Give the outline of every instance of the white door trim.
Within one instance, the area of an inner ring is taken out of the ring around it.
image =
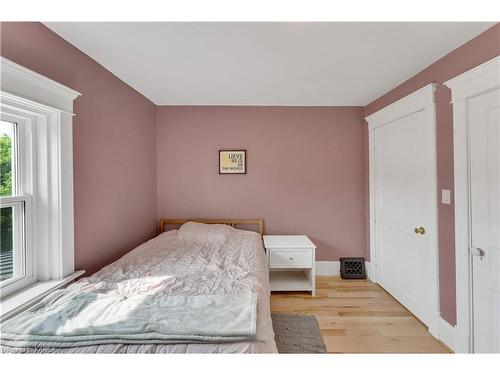
[[[433,127],[436,128],[435,113],[435,100],[434,96],[436,85],[435,83],[431,83],[369,116],[364,119],[368,122],[369,132],[369,185],[370,207],[370,280],[377,282],[378,276],[378,272],[376,252],[376,228],[375,224],[376,216],[375,179],[374,167],[375,155],[374,129],[415,113],[423,111],[429,111],[433,120]],[[435,277],[436,293],[436,297],[432,307],[435,312],[435,318],[429,327],[429,331],[435,336],[439,336],[439,299],[438,252],[437,235],[436,238],[435,252],[436,262],[436,273]],[[434,191],[435,211],[435,224],[437,228],[437,176],[436,163],[434,163],[435,187]],[[432,148],[433,155],[433,159],[436,160],[436,148],[434,144]]]
[[[422,111],[435,104],[434,95],[436,85],[435,83],[431,83],[393,103],[374,113],[364,119],[368,122],[369,130],[383,125],[414,113]]]
[[[468,110],[468,103],[469,99],[500,87],[500,55],[444,83],[452,92],[453,116],[454,151],[454,181],[455,203],[455,247],[456,269],[456,300],[457,322],[455,330],[455,352],[472,352],[472,345],[473,333],[472,329],[471,300],[472,287],[471,282],[471,262],[469,250],[470,238],[470,218],[469,153]]]
[[[370,255],[371,273],[370,278],[373,282],[377,282],[377,272],[375,230],[376,207],[375,206],[375,193],[374,156],[375,147],[374,146],[374,130],[378,127],[412,114],[418,112],[428,109],[435,111],[434,93],[436,85],[434,83],[426,86],[384,108],[365,118],[368,124],[369,130],[369,178],[370,224]]]

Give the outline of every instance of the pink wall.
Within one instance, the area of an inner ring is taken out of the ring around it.
[[[453,123],[451,99],[451,91],[442,83],[452,78],[499,55],[500,51],[500,23],[491,28],[428,67],[402,84],[365,107],[365,115],[369,115],[420,88],[432,82],[437,82],[436,98],[437,142],[438,197],[442,189],[450,189],[453,197]],[[454,209],[454,205],[444,205],[438,201],[439,252],[440,300],[441,315],[450,323],[456,324],[455,275]]]
[[[77,269],[86,269],[89,274],[117,258],[154,234],[156,229],[157,208],[156,203],[156,149],[155,105],[82,52],[65,41],[40,23],[11,23],[1,22],[0,27],[0,52],[2,56],[59,82],[82,93],[75,103],[74,134],[74,185],[75,207],[75,265]]]
[[[500,54],[500,24],[496,25],[365,107],[306,107],[157,107],[93,60],[39,23],[4,23],[0,24],[0,54],[82,93],[75,103],[74,135],[76,268],[84,268],[90,273],[112,261],[155,233],[157,216],[177,217],[264,217],[268,233],[307,233],[318,246],[317,259],[334,260],[341,256],[368,256],[367,130],[362,118],[431,82],[438,82],[436,94],[437,114],[438,189],[453,189],[453,136],[450,91],[441,84],[447,80]],[[451,323],[455,323],[454,206],[438,204],[441,315]],[[217,154],[218,148],[247,148],[248,154],[248,174],[239,176],[218,175]]]
[[[163,217],[261,217],[265,219],[265,232],[276,234],[307,234],[318,247],[317,260],[335,260],[342,256],[367,256],[366,243],[365,157],[363,107],[233,107],[161,106],[157,112],[158,143],[157,150],[159,215]],[[218,150],[222,148],[246,148],[248,169],[246,175],[218,175]]]

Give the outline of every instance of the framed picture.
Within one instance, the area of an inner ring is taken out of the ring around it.
[[[219,150],[219,174],[246,174],[246,150]]]

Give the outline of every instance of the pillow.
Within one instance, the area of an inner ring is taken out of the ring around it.
[[[220,224],[208,224],[193,222],[187,222],[180,227],[177,233],[178,238],[185,241],[191,242],[220,244],[224,243],[227,239],[232,229],[231,227],[226,225]]]

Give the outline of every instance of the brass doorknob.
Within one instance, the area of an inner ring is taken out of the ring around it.
[[[424,235],[426,231],[425,232],[425,228],[421,227],[417,228],[414,228],[414,232],[417,234],[419,234]]]

